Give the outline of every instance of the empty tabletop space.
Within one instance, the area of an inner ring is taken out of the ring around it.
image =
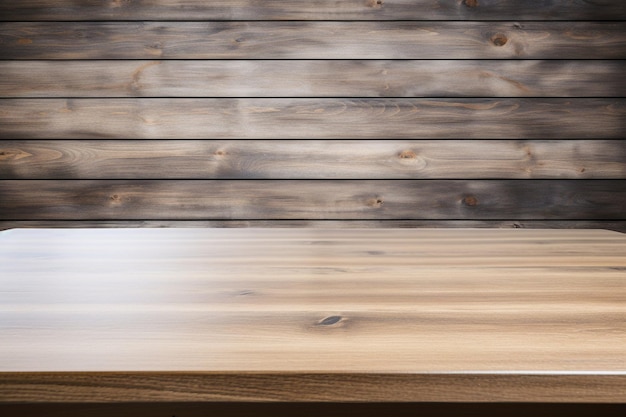
[[[16,229],[0,232],[0,402],[213,401],[439,401],[626,402],[626,235],[604,230],[445,229],[172,229]]]

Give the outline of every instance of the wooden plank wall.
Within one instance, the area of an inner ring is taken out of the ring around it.
[[[622,0],[343,0],[149,0],[0,0],[0,227],[165,227],[169,226],[408,227],[596,227],[626,231],[626,3]]]

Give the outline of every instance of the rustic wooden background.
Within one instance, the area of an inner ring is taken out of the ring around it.
[[[0,0],[0,213],[0,227],[165,226],[412,227],[595,227],[626,231],[626,3],[622,0],[343,0],[145,0]]]

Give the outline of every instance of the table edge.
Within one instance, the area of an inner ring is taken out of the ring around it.
[[[626,403],[626,372],[606,373],[436,373],[339,373],[290,372],[141,372],[0,372],[0,403],[49,402],[77,403],[166,402],[418,402],[555,402],[578,403]]]

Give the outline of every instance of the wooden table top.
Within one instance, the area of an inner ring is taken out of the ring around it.
[[[342,229],[17,229],[0,232],[0,401],[247,401],[251,400],[330,401],[545,401],[626,402],[626,234],[602,230],[452,229]]]

